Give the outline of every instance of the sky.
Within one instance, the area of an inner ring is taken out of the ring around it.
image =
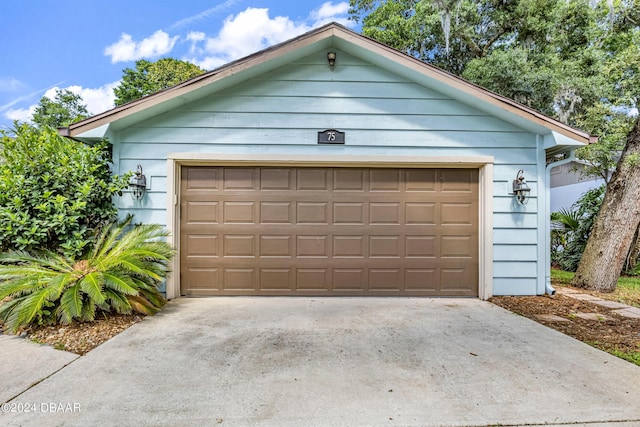
[[[355,23],[348,20],[349,1],[297,0],[68,0],[0,0],[0,130],[13,129],[13,120],[29,121],[35,107],[43,96],[54,98],[56,89],[67,89],[80,95],[92,115],[113,108],[113,88],[118,85],[125,68],[135,68],[135,61],[141,59],[152,61],[165,57],[187,60],[209,70],[291,38],[330,22],[338,22],[355,30]]]

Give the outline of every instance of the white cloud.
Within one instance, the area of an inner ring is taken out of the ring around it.
[[[351,20],[349,22],[346,16],[349,10],[349,3],[345,2],[342,2],[334,4],[331,2],[326,2],[317,9],[310,12],[310,18],[314,21],[312,26],[316,27],[335,21],[347,26],[351,24]]]
[[[325,23],[336,21],[348,26],[352,26],[354,22],[348,21],[347,16],[349,6],[348,2],[326,2],[318,8],[312,11],[307,19],[300,21],[295,21],[287,17],[280,16],[270,17],[268,8],[249,8],[235,15],[231,15],[225,19],[222,27],[217,36],[204,38],[201,33],[190,33],[186,38],[192,42],[189,61],[193,62],[205,69],[211,69],[297,36]]]
[[[178,21],[171,25],[170,29],[175,29],[181,27],[197,22],[210,17],[215,14],[231,7],[235,5],[240,0],[228,0],[224,2],[206,10],[190,17],[185,18]]]
[[[155,58],[168,53],[172,50],[180,36],[171,37],[166,32],[159,30],[152,35],[138,42],[134,41],[131,35],[123,33],[119,41],[105,48],[104,53],[107,56],[111,56],[111,63],[133,61],[145,58]]]
[[[11,92],[17,92],[23,90],[27,87],[24,83],[17,79],[12,77],[0,77],[0,92],[10,93]]]
[[[66,88],[72,92],[81,96],[84,104],[87,106],[87,109],[92,115],[100,113],[110,109],[114,107],[115,94],[114,94],[113,90],[120,82],[116,82],[110,83],[98,88],[84,88],[80,86],[70,86]],[[53,95],[55,96],[55,91]]]
[[[3,115],[8,119],[12,121],[17,120],[21,122],[30,122],[36,107],[36,105],[32,105],[28,108],[8,109]]]
[[[120,82],[110,83],[98,88],[84,88],[78,85],[74,85],[63,88],[54,86],[46,90],[42,96],[46,97],[53,100],[56,94],[56,91],[61,89],[70,91],[82,97],[82,103],[86,105],[89,112],[92,115],[98,114],[114,107],[115,96],[113,90]],[[7,108],[3,116],[11,121],[16,120],[23,122],[30,122],[37,104],[33,104],[25,108],[14,108],[16,109]]]

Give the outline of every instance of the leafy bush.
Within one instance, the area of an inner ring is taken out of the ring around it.
[[[0,160],[0,251],[13,250],[31,251],[42,249],[58,251],[68,257],[78,257],[89,248],[95,229],[115,220],[116,210],[111,199],[127,186],[127,177],[112,176],[109,166],[110,156],[106,141],[92,147],[60,136],[56,130],[46,127],[38,129],[28,124],[17,124],[12,136],[3,131],[1,135]]]
[[[145,314],[153,314],[166,302],[157,287],[166,276],[168,263],[175,252],[164,239],[168,234],[158,225],[138,225],[125,232],[132,218],[128,219],[121,223],[114,223],[103,229],[96,237],[95,243],[87,255],[79,259],[64,256],[49,250],[33,254],[22,251],[11,251],[0,254],[0,301],[9,296],[9,301],[0,306],[0,318],[7,328],[15,332],[21,328],[34,324],[58,323],[67,324],[73,320],[92,321],[98,311],[124,313],[138,312]]]
[[[575,272],[580,261],[593,225],[603,200],[606,187],[603,185],[599,187],[592,189],[583,194],[571,209],[552,213],[551,219],[554,229],[552,232],[552,262],[564,270]]]

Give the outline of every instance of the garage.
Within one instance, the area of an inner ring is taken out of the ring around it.
[[[180,294],[190,296],[240,295],[361,296],[478,296],[478,216],[479,210],[478,169],[367,168],[363,167],[254,167],[183,165],[180,172],[179,196],[180,274]]]

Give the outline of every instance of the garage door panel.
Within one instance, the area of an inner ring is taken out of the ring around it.
[[[223,202],[223,216],[225,224],[256,224],[256,203],[252,201],[238,201],[236,202]]]
[[[469,169],[445,169],[441,171],[441,192],[460,192],[473,193],[477,192],[477,170]]]
[[[434,225],[437,223],[438,215],[437,208],[438,204],[434,202],[407,202],[405,205],[405,225]]]
[[[366,204],[363,202],[333,202],[333,224],[356,225],[365,225],[366,217]]]
[[[296,189],[302,191],[321,191],[325,192],[329,190],[329,169],[302,168],[296,170],[297,184]]]
[[[260,203],[260,224],[293,224],[293,209],[292,202],[284,201],[264,201]]]
[[[437,170],[433,169],[406,169],[406,192],[435,192],[437,184]]]
[[[294,256],[293,249],[293,237],[289,235],[262,235],[260,238],[260,258],[291,258]]]
[[[396,268],[371,268],[369,271],[369,277],[368,281],[370,290],[385,291],[394,291],[398,292],[403,290],[403,275],[402,269]]]
[[[478,170],[423,169],[184,167],[181,177],[181,292],[186,295],[478,295]]]
[[[405,237],[405,256],[408,258],[436,258],[439,251],[439,243],[437,236],[429,235],[410,235]]]
[[[373,202],[369,204],[370,209],[370,225],[388,224],[399,225],[401,224],[401,202]]]
[[[225,191],[254,191],[256,188],[256,178],[257,170],[254,168],[223,168],[223,187]]]
[[[296,242],[296,255],[300,258],[306,258],[310,257],[317,258],[328,258],[330,255],[330,242],[328,242],[328,237],[324,235],[298,235]]]
[[[257,290],[257,278],[256,269],[251,267],[242,268],[240,267],[225,267],[223,270],[223,277],[222,290],[243,291],[253,291]]]
[[[330,288],[330,269],[326,268],[296,268],[296,288],[305,291],[316,291],[327,292]]]
[[[186,190],[191,191],[198,191],[202,190],[209,191],[213,191],[218,190],[220,169],[216,167],[200,167],[198,168],[187,168],[183,169],[182,181]]]
[[[225,235],[223,241],[223,257],[228,258],[238,257],[247,258],[254,258],[257,256],[256,249],[256,239],[254,235]]]
[[[475,252],[475,247],[473,244],[473,236],[467,235],[461,235],[459,236],[441,236],[441,250],[440,254],[441,258],[465,258],[469,259],[473,258]]]
[[[218,224],[218,201],[198,201],[196,200],[185,203],[184,211],[186,224]]]
[[[325,225],[329,223],[329,202],[298,202],[296,208],[296,223],[301,224]]]
[[[269,168],[265,168],[260,170],[260,189],[264,191],[286,191],[294,189],[294,170],[290,169]]]
[[[397,169],[371,169],[369,172],[369,190],[372,192],[400,192],[403,186],[402,177],[402,171]]]
[[[374,236],[369,236],[369,257],[374,258],[394,258],[398,259],[403,256],[402,249],[402,237],[397,235],[385,235],[383,236],[378,235]]]
[[[364,192],[366,189],[366,171],[362,169],[356,169],[345,168],[341,169],[333,169],[333,190],[337,192]]]
[[[332,280],[333,286],[333,290],[336,291],[364,292],[368,288],[366,280],[366,270],[363,268],[334,268]]]
[[[186,237],[186,247],[182,249],[186,257],[191,258],[218,258],[218,234],[188,234]]]
[[[260,289],[268,291],[294,291],[294,269],[288,268],[262,268],[260,271]]]

